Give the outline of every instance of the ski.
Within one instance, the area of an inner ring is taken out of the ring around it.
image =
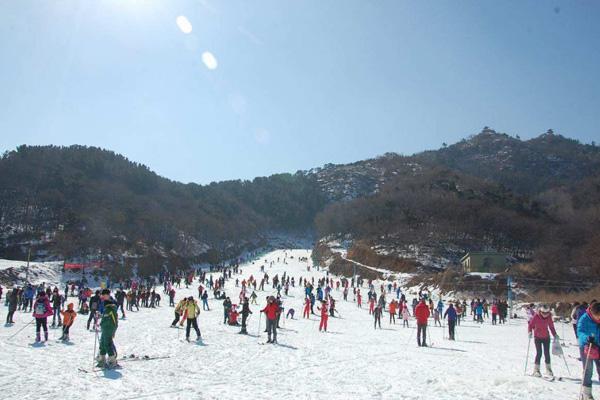
[[[546,375],[536,376],[532,374],[528,374],[528,376],[544,380],[548,382],[554,382],[555,380],[562,381],[562,379],[561,377],[551,376]]]
[[[151,356],[145,355],[141,356],[137,355],[130,355],[129,357],[125,357],[119,360],[120,362],[139,361],[146,361],[162,359],[167,359],[171,357],[172,356]]]

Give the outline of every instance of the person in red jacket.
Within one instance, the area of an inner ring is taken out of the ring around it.
[[[306,297],[303,311],[303,318],[307,318],[308,320],[310,313],[310,304],[311,306],[310,298],[308,297]]]
[[[498,305],[496,301],[495,300],[491,307],[492,317],[492,325],[496,325],[497,323],[497,319],[499,308],[498,310]]]
[[[321,318],[319,327],[319,331],[323,330],[322,329],[326,332],[327,331],[328,311],[327,302],[323,299],[321,306],[316,308],[321,311]]]
[[[541,376],[540,369],[540,365],[542,354],[542,348],[544,355],[547,375],[553,378],[553,372],[551,367],[550,354],[550,331],[555,338],[559,338],[556,332],[549,307],[546,305],[542,305],[529,322],[528,327],[529,339],[533,336],[536,349],[536,354],[535,359],[533,376],[537,377]]]
[[[415,315],[417,322],[417,342],[420,347],[427,347],[426,340],[426,334],[427,322],[430,315],[430,310],[423,298],[418,304],[415,309],[414,315]]]
[[[390,303],[389,306],[390,323],[391,325],[393,320],[394,325],[396,320],[395,316],[396,310],[398,304],[394,298]]]
[[[268,335],[268,339],[267,343],[277,343],[277,319],[280,312],[279,307],[273,296],[269,296],[267,304],[265,308],[260,312],[265,313],[267,319],[266,324],[267,331]]]
[[[360,289],[358,289],[357,292],[357,306],[358,308],[362,308],[362,296],[360,292]]]

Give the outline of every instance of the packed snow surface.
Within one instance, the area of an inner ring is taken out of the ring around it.
[[[317,316],[301,320],[303,291],[297,285],[284,300],[284,307],[296,309],[296,320],[285,320],[278,334],[279,345],[265,344],[264,317],[260,318],[258,305],[250,306],[254,313],[249,320],[249,336],[238,335],[239,328],[223,325],[223,308],[220,301],[210,299],[211,311],[200,313],[199,324],[203,338],[202,344],[184,342],[184,330],[169,328],[174,313],[165,294],[159,309],[142,308],[121,320],[115,339],[120,358],[125,355],[171,356],[169,358],[146,361],[121,362],[122,369],[84,373],[77,368],[91,370],[95,334],[84,329],[87,316],[79,315],[71,331],[71,344],[59,343],[60,330],[50,330],[50,341],[39,347],[34,346],[34,325],[11,337],[31,321],[31,315],[17,311],[15,326],[0,328],[0,351],[1,356],[0,387],[1,398],[39,399],[44,398],[71,399],[241,399],[422,399],[549,400],[577,398],[581,368],[574,358],[577,354],[571,327],[557,324],[559,335],[564,331],[566,360],[573,375],[568,376],[563,359],[553,358],[554,373],[566,378],[562,381],[551,382],[523,375],[528,340],[525,321],[521,318],[503,326],[492,326],[488,320],[480,327],[467,318],[457,329],[457,342],[445,341],[444,328],[429,328],[433,347],[417,348],[413,319],[409,328],[403,328],[401,321],[391,326],[385,313],[381,330],[375,330],[367,307],[358,310],[350,292],[348,302],[343,301],[341,291],[332,290],[341,318],[329,318],[329,332],[319,333]],[[293,277],[323,277],[324,271],[307,270],[308,263],[298,258],[311,256],[309,250],[279,250],[267,254],[254,262],[242,266],[241,278],[260,277],[259,269],[262,264],[271,277],[284,272]],[[234,277],[226,283],[227,293],[236,304],[239,293]],[[192,287],[177,290],[176,300],[189,295],[197,296],[197,283]],[[258,293],[260,308],[265,305],[265,296],[276,293],[269,287],[268,291]],[[532,372],[533,346],[527,373]],[[6,317],[6,308],[2,307],[1,319]]]

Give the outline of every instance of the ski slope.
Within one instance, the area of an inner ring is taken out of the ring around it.
[[[444,341],[443,328],[429,328],[434,347],[417,348],[413,319],[410,328],[402,328],[400,321],[390,327],[387,312],[382,319],[382,330],[375,330],[367,308],[358,309],[353,301],[343,302],[341,291],[332,291],[342,318],[329,318],[329,332],[320,334],[316,315],[309,320],[298,319],[302,314],[303,289],[290,287],[290,297],[284,297],[284,307],[296,309],[296,320],[287,320],[278,334],[279,345],[265,345],[264,317],[259,328],[259,306],[252,305],[253,314],[249,320],[249,336],[238,335],[239,327],[223,325],[223,309],[220,301],[209,300],[211,311],[202,313],[198,319],[204,344],[185,343],[183,330],[169,328],[174,310],[168,306],[168,297],[164,295],[159,309],[140,309],[121,321],[115,340],[120,356],[132,354],[171,357],[158,360],[122,362],[120,370],[84,373],[77,368],[91,369],[95,334],[84,329],[87,316],[79,315],[71,331],[72,344],[59,343],[60,330],[51,330],[49,343],[39,347],[34,347],[34,327],[30,326],[13,338],[8,338],[32,319],[30,315],[17,312],[14,327],[0,327],[0,391],[2,398],[170,399],[424,399],[549,400],[577,398],[581,368],[575,359],[566,357],[573,377],[563,381],[547,382],[541,379],[524,376],[524,362],[528,342],[525,321],[519,320],[504,326],[493,326],[488,322],[479,326],[468,320],[457,328],[457,342]],[[306,271],[307,263],[298,261],[298,257],[310,257],[310,250],[278,250],[265,255],[254,263],[243,265],[241,277],[258,276],[262,263],[271,277],[286,271],[292,277],[322,277],[323,271]],[[576,356],[578,348],[567,345],[575,340],[569,325],[564,329],[567,346],[564,353]],[[226,283],[227,295],[237,304],[239,291],[233,278]],[[553,358],[554,374],[568,377],[563,360]],[[189,289],[177,290],[176,300],[189,295],[197,296],[197,284]],[[264,306],[266,295],[276,293],[270,290],[258,293],[259,305]],[[282,261],[270,268],[268,262],[278,258]],[[6,307],[1,307],[0,317],[6,318]],[[564,328],[556,324],[559,335]],[[288,255],[287,264],[283,263],[284,254]]]

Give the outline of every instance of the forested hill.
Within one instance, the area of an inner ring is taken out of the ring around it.
[[[250,181],[227,181],[204,186],[178,183],[159,176],[143,165],[133,162],[113,152],[91,147],[21,146],[14,151],[5,153],[0,161],[0,227],[3,243],[0,256],[23,257],[24,248],[22,244],[35,241],[39,248],[68,257],[99,252],[147,252],[149,247],[156,247],[157,251],[190,258],[202,255],[210,248],[224,254],[228,248],[234,249],[260,239],[261,234],[270,231],[293,231],[311,229],[315,213],[324,207],[325,201],[312,177],[301,173],[275,175]]]
[[[414,257],[402,249],[412,246],[433,254],[441,250],[440,259],[449,260],[470,249],[488,248],[506,249],[534,255],[543,269],[558,258],[567,266],[588,265],[595,244],[600,243],[600,183],[600,149],[594,144],[582,144],[549,131],[534,139],[525,141],[485,128],[482,132],[452,145],[410,156],[389,153],[376,158],[343,165],[328,164],[321,168],[243,181],[229,181],[203,185],[178,183],[159,176],[145,167],[113,152],[93,147],[21,146],[4,154],[0,160],[0,257],[23,259],[31,246],[35,258],[69,258],[102,254],[104,258],[117,259],[123,254],[142,257],[150,254],[183,262],[202,260],[213,261],[236,255],[242,247],[253,248],[270,232],[316,232],[323,237],[347,237],[354,243],[390,249],[399,257]]]

